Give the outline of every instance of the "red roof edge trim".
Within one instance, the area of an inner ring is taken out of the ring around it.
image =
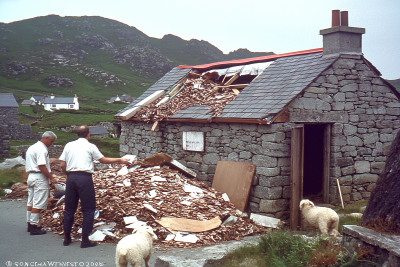
[[[286,57],[292,56],[309,54],[314,53],[323,52],[323,48],[315,48],[317,49],[312,49],[300,51],[281,54],[273,55],[258,57],[243,59],[227,61],[219,62],[212,63],[194,66],[190,66],[180,65],[179,68],[184,69],[190,68],[193,69],[197,69],[201,70],[214,68],[228,66],[237,65],[241,65],[259,62],[262,61],[271,60]]]

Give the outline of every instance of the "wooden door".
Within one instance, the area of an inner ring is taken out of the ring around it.
[[[304,143],[304,124],[297,124],[292,127],[291,138],[291,183],[290,187],[291,191],[290,208],[290,230],[297,230],[297,226],[300,225],[300,219],[301,217],[299,205],[301,200],[303,196],[303,181]]]

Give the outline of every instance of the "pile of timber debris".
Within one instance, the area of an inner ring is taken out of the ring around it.
[[[139,165],[129,167],[118,165],[111,168],[94,173],[93,178],[96,194],[96,206],[97,210],[94,223],[96,237],[101,236],[99,241],[110,242],[116,242],[126,235],[131,233],[133,228],[144,224],[152,227],[159,239],[154,243],[161,247],[197,247],[216,243],[227,240],[239,239],[244,236],[266,232],[268,228],[254,224],[250,219],[241,217],[241,212],[236,209],[233,204],[225,199],[223,194],[199,181],[185,177],[182,173],[165,165],[145,168]],[[63,220],[64,198],[57,199],[50,198],[48,209],[43,212],[41,221],[44,227],[49,227],[55,233],[63,235]],[[73,238],[80,238],[80,230],[82,223],[82,214],[79,206],[72,231]],[[222,221],[229,217],[221,226]]]
[[[206,73],[206,75],[199,76],[201,75],[190,72],[188,75],[186,81],[177,84],[163,96],[157,99],[138,111],[135,116],[143,119],[146,121],[160,121],[175,114],[180,110],[186,109],[192,106],[208,105],[210,110],[209,112],[211,117],[218,117],[223,111],[225,105],[236,98],[239,93],[238,88],[242,88],[247,85],[230,85],[234,80],[238,78],[238,75],[233,76],[232,78],[222,85],[222,83],[214,80],[219,77],[217,72]]]
[[[27,185],[23,183],[18,182],[18,183],[13,184],[11,187],[12,192],[6,196],[13,198],[27,196],[28,194],[28,192]]]

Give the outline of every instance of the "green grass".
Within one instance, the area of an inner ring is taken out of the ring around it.
[[[22,171],[17,169],[7,169],[3,170],[0,170],[0,196],[5,196],[4,189],[10,189],[13,184],[19,182],[21,182],[21,177]]]
[[[335,209],[338,214],[343,214],[358,213],[362,213],[361,208],[367,205],[368,201],[359,201],[345,206],[344,209],[341,207],[339,207]]]
[[[37,140],[10,140],[10,146],[14,146],[27,145],[31,145],[37,142]]]
[[[88,141],[96,145],[105,157],[113,157],[118,158],[120,157],[119,152],[119,138],[101,138],[91,137]],[[65,132],[65,131],[52,129],[52,130],[57,136],[57,140],[52,145],[60,145],[65,146],[69,142],[76,140],[78,138],[75,132]],[[30,145],[34,144],[37,140],[10,140],[10,146]],[[18,156],[18,150],[11,150],[10,153],[10,158]],[[12,151],[16,152],[13,155],[11,152]]]
[[[119,138],[99,138],[91,137],[88,141],[96,145],[103,154],[106,157],[120,158],[119,149]]]
[[[358,266],[359,260],[356,255],[349,255],[339,246],[334,246],[334,240],[321,238],[308,241],[300,236],[294,234],[288,231],[280,230],[273,230],[269,234],[261,236],[260,242],[252,246],[242,246],[232,251],[226,255],[218,266],[223,267],[249,266],[256,267],[260,266],[279,267],[328,266]]]
[[[343,210],[342,206],[335,209],[336,211],[340,216],[338,231],[342,234],[343,225],[358,225],[360,221],[360,218],[356,218],[351,216],[348,216],[348,214],[355,213],[362,213],[361,208],[367,205],[368,201],[360,201],[345,206]]]

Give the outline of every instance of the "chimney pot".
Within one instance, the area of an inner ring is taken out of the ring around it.
[[[332,27],[339,26],[340,26],[340,10],[332,10]]]
[[[324,56],[334,54],[362,54],[362,36],[365,32],[365,28],[361,28],[351,27],[348,26],[348,11],[332,10],[332,27],[324,30],[320,30],[320,34],[323,35],[323,52]]]
[[[340,14],[340,18],[341,20],[340,25],[343,26],[349,26],[348,19],[348,11],[341,11]]]

